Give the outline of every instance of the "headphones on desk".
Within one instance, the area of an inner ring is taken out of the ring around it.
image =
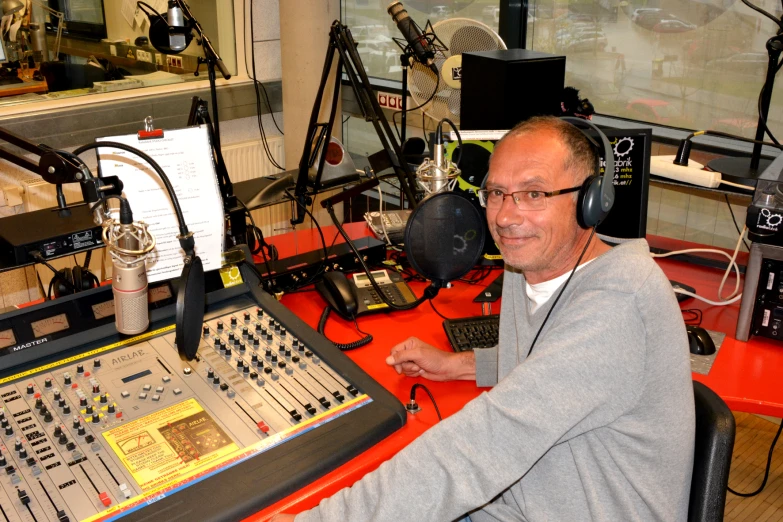
[[[615,197],[615,192],[612,180],[614,173],[614,151],[605,134],[595,125],[591,122],[580,118],[570,117],[560,117],[581,131],[590,143],[597,148],[602,147],[605,160],[605,170],[601,175],[600,155],[597,159],[595,170],[583,183],[578,193],[577,200],[576,218],[579,225],[586,229],[595,227],[601,223],[609,213],[613,205]],[[597,134],[601,142],[600,146],[584,129],[580,128],[578,124],[587,126]],[[481,185],[482,190],[487,186],[488,172]],[[611,177],[607,180],[607,172]]]
[[[58,270],[52,279],[49,286],[48,297],[51,299],[52,290],[56,298],[91,289],[99,286],[98,278],[87,268],[77,264],[72,268],[65,268]]]

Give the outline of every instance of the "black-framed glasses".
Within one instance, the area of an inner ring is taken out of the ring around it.
[[[582,185],[548,192],[539,190],[523,191],[516,191],[508,194],[498,189],[482,189],[477,191],[478,198],[482,207],[493,209],[501,207],[506,197],[511,197],[519,210],[527,210],[538,211],[546,209],[548,198],[564,194],[575,192],[581,189]]]

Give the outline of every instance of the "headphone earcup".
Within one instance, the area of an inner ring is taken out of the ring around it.
[[[602,209],[601,202],[601,188],[603,180],[603,176],[597,176],[593,175],[586,179],[580,190],[577,208],[577,221],[582,228],[591,228],[596,226],[601,223],[608,213]]]
[[[72,294],[73,292],[72,288],[73,284],[73,272],[71,268],[66,267],[58,271],[58,273],[53,277],[54,283],[53,287],[55,299],[56,298]]]
[[[76,265],[72,270],[73,285],[77,292],[84,290],[84,280],[82,266]]]

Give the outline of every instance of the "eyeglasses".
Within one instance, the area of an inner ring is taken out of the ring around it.
[[[482,189],[477,191],[478,198],[482,207],[493,209],[500,208],[507,197],[512,197],[517,209],[525,211],[538,211],[546,209],[547,205],[547,199],[559,195],[575,192],[580,190],[581,186],[568,188],[547,192],[538,190],[526,191],[518,191],[508,194],[498,189]]]

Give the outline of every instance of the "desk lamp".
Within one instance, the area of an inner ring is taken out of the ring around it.
[[[64,13],[57,11],[37,0],[31,0],[31,3],[38,6],[51,15],[58,19],[55,41],[55,48],[53,61],[58,61],[61,42],[62,31],[65,24],[64,17]],[[3,15],[13,14],[25,8],[25,3],[21,0],[2,0],[2,11]],[[46,56],[47,61],[50,56]]]

